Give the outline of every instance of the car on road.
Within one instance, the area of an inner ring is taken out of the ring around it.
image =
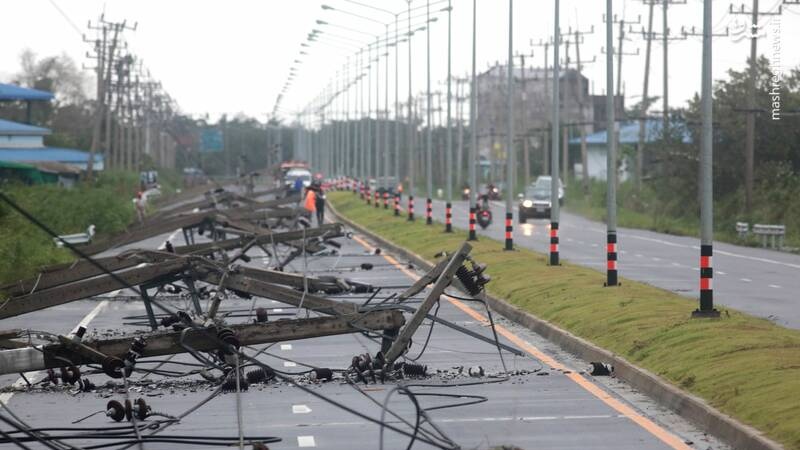
[[[533,184],[534,187],[544,188],[550,189],[552,182],[552,176],[539,176]],[[563,207],[564,201],[564,185],[560,178],[558,180],[558,193],[559,205]]]
[[[519,223],[526,223],[528,218],[550,218],[552,205],[551,200],[551,189],[550,185],[543,185],[532,185],[528,186],[523,194],[519,194],[518,211]]]
[[[301,180],[303,187],[309,187],[312,181],[312,175],[310,171],[306,169],[297,168],[293,168],[288,170],[284,176],[284,185],[288,187],[291,191],[293,189],[297,180]]]

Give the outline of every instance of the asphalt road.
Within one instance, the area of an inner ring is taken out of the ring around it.
[[[431,333],[430,342],[419,360],[433,376],[416,382],[427,385],[411,387],[423,409],[471,400],[466,395],[486,397],[482,403],[430,410],[430,417],[440,430],[463,448],[485,448],[508,443],[523,449],[600,449],[727,448],[613,377],[592,377],[584,373],[588,363],[565,353],[541,337],[504,320],[497,319],[501,341],[525,351],[524,358],[504,353],[505,363],[512,374],[506,381],[495,377],[503,368],[495,347],[444,326],[425,323],[418,332],[408,356],[421,353],[427,332]],[[379,427],[286,383],[253,386],[241,396],[243,434],[277,436],[283,441],[268,446],[272,449],[317,448],[342,450],[379,448]],[[129,324],[145,312],[142,303],[121,292],[101,298],[76,302],[5,320],[3,327],[27,327],[65,333],[83,321],[91,333],[110,335],[142,329]],[[126,391],[120,385],[102,386],[109,379],[103,375],[88,375],[100,387],[96,392],[76,393],[62,386],[0,394],[11,410],[32,426],[70,426],[69,422],[103,408],[109,399],[123,399]],[[342,239],[341,256],[309,257],[305,264],[299,257],[289,269],[301,271],[306,264],[310,274],[342,276],[384,287],[377,297],[381,298],[410,284],[421,273],[385,253],[374,256],[371,245],[358,235],[352,240]],[[282,343],[271,346],[261,359],[270,366],[289,372],[302,372],[306,366],[346,368],[355,354],[377,352],[379,346],[364,336],[353,334]],[[211,393],[214,387],[195,376],[175,379],[134,374],[128,395],[145,398],[154,410],[174,415],[189,409]],[[237,432],[236,394],[220,394],[163,434],[235,436]],[[340,379],[327,383],[315,383],[298,376],[299,382],[316,393],[379,419],[381,410],[370,398],[382,403],[395,383],[362,385],[358,389]],[[491,336],[481,304],[466,304],[450,297],[440,303],[439,316],[483,335]],[[254,305],[269,308],[272,321],[307,314],[270,300],[256,299]],[[414,407],[405,395],[392,395],[387,406],[408,421],[415,419]],[[409,438],[386,430],[383,449],[405,449]],[[222,304],[222,310],[249,309],[254,301],[232,297]],[[118,425],[99,414],[78,425],[91,428]],[[186,368],[174,363],[194,361],[186,355],[175,356],[162,369],[181,371]],[[250,265],[263,267],[269,263],[269,257],[254,249]],[[172,235],[167,234],[141,242],[139,247],[156,248]],[[472,378],[458,371],[482,366],[487,376]],[[365,294],[338,296],[343,301],[365,302]],[[3,376],[0,383],[24,385],[17,377]],[[365,261],[375,265],[370,271],[359,269]],[[165,444],[153,444],[145,448],[176,448]],[[184,303],[180,300],[164,300],[177,307]],[[31,381],[41,377],[42,373],[28,373]],[[388,422],[411,431],[394,418]],[[154,367],[143,359],[137,367]],[[435,448],[418,442],[413,448]],[[444,398],[433,393],[457,395]],[[479,383],[456,387],[457,383]],[[230,322],[249,320],[241,317]]]
[[[800,329],[800,255],[715,242],[713,259],[715,303],[771,320],[780,325]],[[699,239],[677,236],[637,229],[618,228],[619,276],[653,285],[693,299],[699,298]],[[562,210],[560,220],[560,256],[563,260],[605,272],[606,260],[605,248],[606,224]],[[515,201],[514,214],[514,244],[543,253],[549,252],[549,219],[529,219],[526,224],[519,224]],[[485,231],[478,227],[478,234],[504,241],[505,202],[496,201],[491,204],[494,221]],[[453,201],[453,225],[464,230],[468,228],[468,202]],[[434,200],[433,211],[434,219],[444,224],[444,201]],[[415,202],[418,217],[424,217],[424,196]]]

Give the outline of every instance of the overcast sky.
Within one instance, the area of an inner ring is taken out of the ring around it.
[[[93,35],[86,27],[89,20],[94,23],[104,10],[106,19],[139,23],[137,30],[124,32],[131,49],[178,103],[182,111],[194,115],[245,114],[266,120],[308,33],[316,27],[324,31],[318,43],[313,43],[299,66],[298,77],[282,102],[282,116],[290,117],[309,103],[334,76],[355,49],[344,43],[372,40],[371,35],[386,31],[383,25],[340,12],[345,11],[371,17],[379,22],[393,22],[395,16],[342,0],[1,0],[4,20],[0,30],[0,80],[7,81],[19,70],[19,54],[28,47],[41,56],[65,53],[89,67],[93,62],[84,56],[90,46],[82,41],[81,34]],[[605,0],[561,0],[562,33],[569,27],[587,30],[594,26],[594,34],[587,35],[581,49],[581,59],[590,61],[595,55],[598,61],[583,68],[597,94],[605,91],[604,23]],[[724,33],[727,26],[736,35],[715,38],[713,69],[715,79],[723,78],[729,68],[742,69],[749,54],[749,39],[743,39],[748,17],[729,13],[730,4],[738,10],[740,2],[714,1],[715,32]],[[538,67],[544,64],[544,49],[529,44],[551,36],[553,28],[553,0],[518,0],[514,2],[514,52],[533,54],[532,63]],[[784,69],[800,65],[800,6],[786,6],[781,16],[763,17],[759,53],[774,58],[777,54]],[[506,59],[508,39],[508,0],[478,0],[478,70]],[[679,106],[699,90],[701,69],[701,37],[691,37],[683,41],[672,41],[669,46],[670,64],[670,106]],[[453,73],[464,76],[471,66],[472,1],[452,0]],[[629,34],[623,49],[625,53],[640,51],[638,56],[623,56],[623,81],[628,104],[640,101],[643,78],[645,42],[638,34]],[[431,73],[435,90],[446,76],[447,25],[445,13],[438,12],[446,3],[439,2],[430,8],[440,18],[431,28]],[[678,36],[682,26],[702,28],[702,0],[692,0],[669,8],[669,29]],[[416,33],[412,40],[413,91],[425,89],[425,33]],[[641,14],[641,24],[633,25],[637,30],[646,25],[648,8],[639,0],[614,0],[615,14],[635,23]],[[650,88],[651,95],[660,95],[663,86],[661,41],[653,43]],[[407,45],[400,45],[400,97],[407,97]],[[407,9],[406,0],[360,0],[395,13]],[[761,11],[777,11],[778,0],[761,0]],[[662,11],[660,6],[655,8],[654,31],[662,32]],[[391,52],[390,80],[391,96],[394,92],[394,56]],[[413,0],[412,7],[424,6],[424,0]],[[322,10],[323,2],[339,10]],[[777,43],[780,52],[773,56],[773,45]],[[316,25],[315,20],[325,20],[329,25]],[[570,57],[574,60],[574,45],[570,46]],[[356,29],[350,31],[332,25]]]

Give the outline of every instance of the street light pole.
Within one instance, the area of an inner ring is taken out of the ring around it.
[[[468,240],[473,241],[477,240],[475,227],[476,223],[476,206],[477,180],[476,167],[477,159],[476,100],[477,83],[476,70],[476,31],[477,1],[473,0],[472,37],[472,57],[471,78],[470,101],[470,131],[471,135],[470,140],[469,159],[468,163],[470,182],[470,194],[469,223]]]
[[[452,80],[451,65],[451,52],[452,48],[451,35],[451,20],[452,8],[451,1],[448,0],[448,27],[447,74],[447,89],[446,136],[446,200],[445,223],[445,233],[452,233],[452,191],[453,175],[452,152],[452,145],[451,100],[451,84]]]
[[[414,181],[416,159],[415,161],[414,137],[413,108],[412,77],[412,58],[411,11],[411,0],[408,0],[408,93],[408,115],[409,127],[408,132],[409,166],[409,185],[408,210],[408,221],[414,221],[414,209],[415,179]]]
[[[506,161],[507,165],[506,184],[505,238],[505,245],[504,250],[509,251],[513,250],[513,195],[515,183],[514,177],[515,171],[515,153],[513,145],[514,140],[513,111],[513,97],[514,93],[513,78],[513,0],[509,0],[508,33],[507,91],[507,121],[506,144]]]
[[[399,208],[400,194],[397,188],[401,184],[400,175],[400,125],[399,83],[399,55],[400,49],[398,21],[399,14],[395,14],[395,90],[394,127],[395,131],[394,140],[394,165],[396,189],[395,194],[395,203],[394,214],[399,217]]]
[[[613,74],[613,55],[614,51],[613,44],[613,14],[612,0],[606,0],[606,101],[607,171],[607,275],[606,286],[614,286],[618,285],[617,260],[617,235],[616,231],[617,213],[616,204],[617,156],[616,133]]]
[[[701,101],[702,123],[702,145],[700,159],[701,222],[700,293],[700,307],[692,313],[692,317],[719,317],[720,313],[713,305],[713,288],[712,284],[713,274],[712,260],[713,252],[713,128],[712,103],[713,99],[712,82],[712,9],[711,0],[704,0],[704,13],[702,79],[702,97]]]
[[[426,188],[427,192],[426,207],[426,225],[432,225],[432,192],[433,188],[432,181],[432,122],[431,105],[432,101],[431,88],[430,48],[430,24],[426,28],[426,36],[427,52],[426,56],[427,62],[426,72],[427,76],[426,109],[426,121],[427,125],[426,140]],[[430,0],[427,0],[426,7],[426,21],[430,22]]]
[[[551,122],[552,126],[551,131],[552,140],[551,153],[551,209],[550,242],[549,263],[553,266],[559,265],[559,239],[558,235],[559,225],[559,157],[560,103],[560,69],[559,54],[561,35],[560,36],[559,13],[559,0],[554,0],[555,8],[554,38],[553,83],[552,114]]]
[[[384,209],[388,209],[388,193],[389,185],[388,181],[390,172],[389,132],[389,44],[389,24],[385,25],[385,45],[384,92],[384,107],[385,111],[383,123],[384,142],[383,149],[384,163],[383,182],[384,194],[383,192],[384,202]]]

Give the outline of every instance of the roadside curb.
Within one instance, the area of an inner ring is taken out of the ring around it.
[[[486,294],[486,300],[495,311],[511,321],[527,328],[554,343],[564,350],[588,361],[601,361],[613,365],[616,377],[623,380],[661,405],[669,409],[706,432],[724,441],[735,449],[772,450],[782,450],[784,447],[768,438],[759,431],[715,409],[702,399],[681,390],[654,374],[631,363],[625,359],[591,343],[551,323],[541,319],[502,299]],[[429,270],[433,265],[430,261],[391,242],[342,216],[333,206],[330,201],[326,207],[339,221],[367,236],[391,252],[400,255],[424,269]],[[392,216],[386,216],[390,220],[395,220]]]

